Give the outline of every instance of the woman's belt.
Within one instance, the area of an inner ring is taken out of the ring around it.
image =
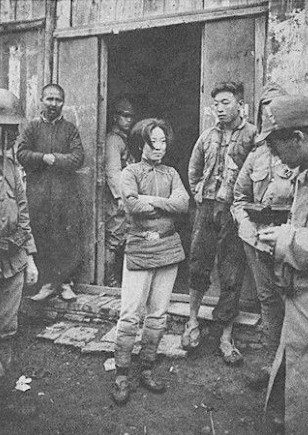
[[[143,238],[148,241],[154,241],[167,237],[171,236],[175,234],[175,229],[172,229],[165,232],[153,231],[136,232],[130,231],[128,235],[130,235]]]

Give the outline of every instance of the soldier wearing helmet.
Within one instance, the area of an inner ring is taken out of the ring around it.
[[[125,97],[122,96],[114,101],[112,111],[112,129],[108,134],[106,140],[106,164],[105,168],[107,185],[106,194],[106,265],[105,281],[106,285],[120,287],[121,270],[123,259],[123,248],[127,224],[120,192],[120,181],[121,171],[129,164],[134,162],[134,158],[130,152],[128,146],[128,137],[133,123],[134,113],[134,109],[130,101]]]
[[[10,366],[12,349],[10,338],[17,332],[18,313],[24,281],[28,284],[36,284],[38,273],[32,255],[37,252],[30,226],[27,200],[19,172],[13,158],[7,154],[12,147],[18,131],[18,125],[24,120],[18,99],[9,91],[5,89],[0,89],[0,219],[0,349],[0,388],[4,388],[7,378],[7,371]]]

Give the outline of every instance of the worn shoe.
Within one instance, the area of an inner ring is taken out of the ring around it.
[[[229,365],[238,365],[242,363],[243,361],[243,357],[240,352],[235,346],[233,339],[231,342],[227,341],[221,341],[220,344],[220,349],[224,362]]]
[[[199,345],[200,341],[200,335],[199,324],[197,323],[190,325],[189,322],[185,324],[185,329],[181,339],[182,348],[185,350],[190,350],[195,348]]]
[[[268,384],[270,377],[270,368],[268,367],[262,367],[254,372],[254,373],[248,376],[247,377],[247,381],[246,383],[248,387],[254,390],[261,390],[266,388]]]
[[[30,298],[33,301],[38,302],[43,301],[47,299],[53,295],[57,292],[57,290],[52,284],[48,283],[48,284],[43,285],[38,293]]]
[[[153,378],[153,374],[151,370],[143,370],[141,376],[140,381],[141,385],[150,391],[154,393],[159,394],[163,393],[166,391],[166,387],[164,383],[161,381],[156,380]]]
[[[122,376],[117,376],[114,385],[112,393],[112,397],[114,401],[117,405],[123,405],[127,403],[129,399],[130,393],[128,377],[126,376],[120,375]]]
[[[77,298],[76,294],[73,291],[70,284],[66,283],[61,285],[61,297],[63,300],[71,302],[76,300]]]

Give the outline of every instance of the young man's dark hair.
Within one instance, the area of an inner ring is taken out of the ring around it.
[[[244,96],[244,84],[240,82],[231,81],[227,82],[221,82],[217,83],[211,93],[212,98],[215,98],[218,93],[225,92],[229,92],[233,94],[235,96],[238,101],[243,100]]]
[[[43,97],[46,90],[50,88],[54,88],[58,90],[61,94],[64,101],[65,97],[65,92],[63,88],[59,85],[55,83],[49,83],[42,88],[41,97]]]

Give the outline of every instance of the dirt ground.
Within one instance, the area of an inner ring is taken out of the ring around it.
[[[173,434],[182,435],[216,434],[251,435],[260,433],[262,410],[265,392],[257,392],[249,390],[246,385],[246,376],[258,361],[262,353],[262,349],[252,349],[242,340],[242,351],[246,360],[241,367],[232,368],[225,365],[217,351],[218,336],[217,329],[212,324],[204,325],[202,343],[198,350],[184,358],[178,359],[159,357],[157,372],[167,383],[167,392],[163,395],[155,395],[139,387],[132,393],[130,402],[123,407],[116,406],[112,401],[110,395],[114,373],[104,370],[103,363],[111,354],[84,355],[72,348],[37,339],[36,334],[45,326],[41,324],[31,324],[25,319],[21,319],[20,332],[14,344],[15,360],[12,381],[16,381],[20,375],[33,376],[30,390],[25,393],[13,390],[11,400],[21,411],[19,416],[2,413],[0,424],[0,434],[5,435],[165,435]],[[28,409],[35,411],[34,415],[27,416]],[[106,324],[106,328],[110,328],[110,324]]]

